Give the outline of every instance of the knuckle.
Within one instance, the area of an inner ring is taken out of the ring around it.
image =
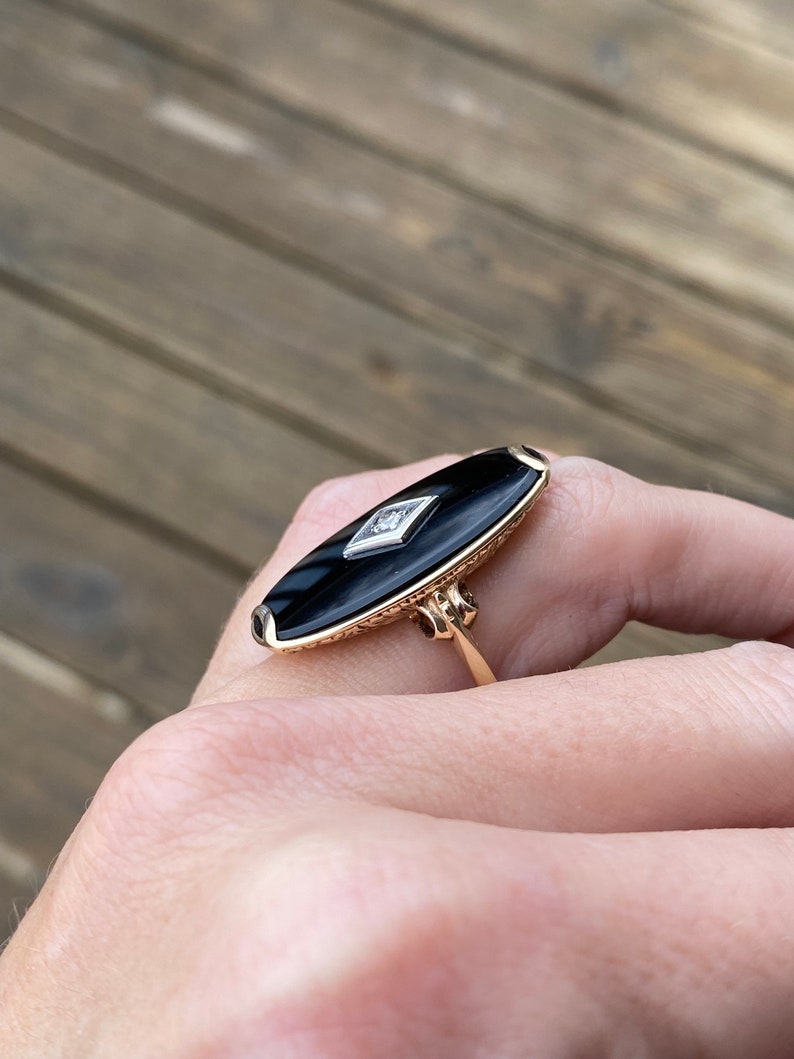
[[[380,738],[378,728],[354,719],[344,705],[330,700],[269,700],[216,703],[180,713],[152,727],[127,749],[110,770],[92,805],[92,814],[116,830],[145,833],[147,840],[185,840],[215,823],[254,809],[264,817],[318,797],[348,792],[355,783],[353,776],[363,745]]]
[[[429,1054],[448,1033],[462,1045],[474,1029],[467,1013],[475,1009],[499,1011],[519,954],[529,975],[539,970],[560,905],[560,891],[535,870],[501,871],[472,861],[471,850],[439,837],[438,828],[385,811],[371,811],[378,815],[347,821],[343,833],[331,826],[301,837],[283,852],[277,872],[292,883],[280,890],[273,919],[279,933],[257,943],[287,954],[277,970],[280,987],[275,1025],[273,1009],[264,1013],[271,1031],[287,1027],[304,1042],[306,1055],[333,1054],[332,1043],[349,1059]],[[498,1019],[489,1019],[478,1030],[495,1036],[490,1054],[501,1054],[505,1044]],[[471,975],[471,967],[480,967],[482,974]]]
[[[776,644],[759,641],[747,641],[707,654],[708,667],[704,674],[703,690],[706,697],[706,707],[721,725],[727,720],[733,729],[741,732],[747,746],[758,747],[747,763],[747,784],[753,778],[760,793],[760,804],[769,805],[769,791],[776,790],[775,810],[768,810],[773,821],[778,814],[790,812],[791,796],[787,778],[794,752],[794,651]]]
[[[746,684],[749,678],[762,692],[767,699],[770,695],[782,705],[790,707],[794,702],[794,649],[777,643],[760,641],[743,641],[727,648],[725,654],[739,679]]]
[[[620,503],[625,491],[625,484],[631,480],[626,474],[603,462],[586,457],[566,457],[555,462],[555,474],[554,491],[549,490],[550,499],[559,506],[559,513],[566,525],[581,525],[588,533],[602,526]]]
[[[89,816],[93,824],[115,841],[126,845],[137,840],[148,842],[157,837],[170,840],[177,834],[184,834],[186,821],[196,822],[196,814],[211,798],[212,767],[207,760],[207,746],[200,729],[187,714],[179,714],[150,728],[125,750],[110,769],[91,804]]]
[[[781,644],[763,640],[747,640],[732,645],[726,650],[732,657],[761,671],[775,673],[781,671],[794,672],[794,649]]]
[[[644,484],[603,462],[585,457],[566,457],[554,463],[554,487],[548,490],[544,520],[550,548],[557,550],[561,539],[565,541],[566,561],[582,571],[578,590],[588,598],[594,613],[600,613],[605,628],[619,629],[632,606],[632,594],[637,591],[635,582],[624,574],[630,563],[630,550],[635,548],[636,529],[631,508]],[[605,555],[610,557],[609,564],[605,564]]]
[[[295,520],[312,523],[319,521],[326,522],[330,509],[331,513],[338,504],[349,496],[354,487],[355,477],[336,477],[321,482],[313,487],[301,503],[295,515]]]

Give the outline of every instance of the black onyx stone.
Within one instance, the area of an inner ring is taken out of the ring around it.
[[[319,635],[325,630],[349,621],[398,596],[406,596],[435,572],[452,563],[469,545],[492,529],[519,504],[535,486],[543,473],[518,460],[504,447],[469,457],[428,477],[380,503],[311,552],[278,582],[262,603],[273,612],[279,641]],[[376,511],[401,501],[431,495],[440,498],[428,518],[405,544],[351,558],[343,557],[345,547]]]

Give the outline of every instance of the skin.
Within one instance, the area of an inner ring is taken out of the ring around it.
[[[628,1059],[694,1057],[789,1059],[794,1050],[794,522],[724,497],[650,486],[591,460],[556,460],[549,490],[502,551],[468,581],[482,604],[476,636],[503,682],[474,690],[450,646],[429,643],[406,621],[347,642],[292,656],[267,655],[248,636],[248,614],[282,573],[315,544],[369,506],[453,459],[446,457],[415,466],[328,483],[308,498],[275,554],[242,596],[190,707],[146,732],[114,765],[0,961],[0,1054],[18,1059],[217,1059]],[[712,653],[573,669],[632,619],[693,632],[717,632],[746,642]]]

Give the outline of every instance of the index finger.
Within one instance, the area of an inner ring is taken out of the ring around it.
[[[553,463],[550,487],[528,517],[487,565],[466,580],[482,604],[475,635],[500,679],[573,668],[607,643],[631,619],[691,633],[717,633],[736,638],[771,639],[794,646],[794,521],[740,501],[701,492],[650,485],[595,460],[569,456]],[[291,655],[270,655],[250,639],[249,613],[288,566],[328,535],[365,510],[430,471],[453,461],[449,456],[426,464],[341,480],[316,495],[291,526],[275,556],[252,581],[233,614],[194,701],[202,702],[230,698],[369,692],[402,693],[444,691],[469,686],[470,680],[448,645],[428,642],[405,620],[350,640]]]

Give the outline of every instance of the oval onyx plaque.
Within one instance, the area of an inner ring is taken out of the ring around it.
[[[520,518],[549,481],[548,463],[542,455],[523,446],[491,450],[459,461],[397,493],[337,532],[302,560],[276,584],[253,614],[254,638],[278,650],[297,649],[357,631],[356,627],[382,611],[391,610],[440,578],[454,578],[455,570],[485,551],[491,542]]]

